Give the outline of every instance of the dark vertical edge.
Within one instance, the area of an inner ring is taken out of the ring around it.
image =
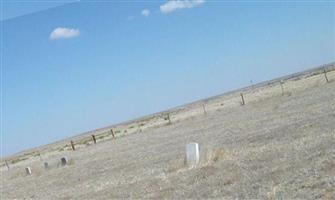
[[[9,171],[10,168],[9,167],[7,160],[5,160],[5,163],[7,167],[8,171]]]
[[[114,132],[112,128],[111,130],[110,130],[113,137],[114,139],[115,137]]]
[[[241,104],[244,105],[245,105],[245,103],[243,93],[240,93],[241,97]]]
[[[96,143],[96,139],[94,134],[92,134],[92,138],[95,145]]]
[[[75,151],[75,148],[74,143],[71,139],[71,146],[73,151]]]
[[[282,96],[284,95],[284,89],[283,85],[284,83],[281,79],[280,84],[281,88]]]
[[[327,75],[326,69],[324,69],[324,74],[327,84],[329,81]]]

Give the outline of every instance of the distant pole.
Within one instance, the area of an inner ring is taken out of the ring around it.
[[[112,128],[111,130],[110,130],[113,137],[114,139],[115,137],[114,132]]]
[[[7,167],[8,171],[9,171],[10,168],[9,167],[7,160],[5,160],[5,163]]]
[[[170,125],[171,123],[170,114],[169,112],[167,116],[169,123]]]
[[[95,145],[96,143],[96,139],[94,134],[92,134],[92,138]]]
[[[73,151],[75,151],[75,148],[74,143],[71,139],[71,146]]]
[[[241,104],[244,105],[245,105],[244,96],[243,98],[243,93],[240,93],[241,97],[241,102],[242,100]]]
[[[326,69],[324,69],[324,74],[327,84],[329,81],[326,73]]]
[[[207,114],[205,102],[202,106],[203,108],[204,114]]]
[[[282,93],[282,97],[284,95],[284,91],[283,84],[284,83],[281,79],[280,84]]]

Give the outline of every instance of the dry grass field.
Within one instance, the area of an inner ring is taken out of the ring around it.
[[[209,198],[232,199],[334,199],[335,195],[335,68],[333,64],[326,67],[328,83],[323,72],[319,69],[261,84],[183,106],[167,111],[121,124],[101,129],[59,142],[31,150],[6,158],[9,165],[9,171],[3,161],[1,167],[1,199],[140,199],[205,199]],[[188,169],[185,165],[185,145],[190,142],[198,142],[200,147],[200,163],[196,168]],[[68,166],[60,166],[60,159],[65,155],[69,160]],[[77,150],[71,151],[70,140],[74,141]],[[32,174],[27,176],[24,169],[31,166]],[[97,144],[93,144],[90,135],[96,134]],[[242,106],[240,92],[244,95],[245,105]],[[44,170],[44,162],[49,162],[49,170]]]

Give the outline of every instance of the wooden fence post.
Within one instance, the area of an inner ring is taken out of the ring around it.
[[[207,114],[205,102],[202,106],[203,108],[204,114]]]
[[[171,124],[170,113],[168,113],[167,119],[168,117],[169,124]]]
[[[115,137],[114,132],[112,128],[111,130],[110,130],[113,137],[114,139]]]
[[[92,138],[95,145],[96,143],[96,139],[94,134],[92,134]]]
[[[7,167],[8,171],[9,171],[10,168],[9,167],[7,160],[5,160],[5,163]]]
[[[244,96],[243,98],[243,93],[240,93],[241,97],[241,102],[242,100],[241,104],[244,105],[245,105]]]
[[[329,81],[326,73],[326,69],[324,69],[324,74],[327,84]]]
[[[280,84],[282,93],[282,97],[284,95],[284,91],[283,84],[284,83],[281,79]]]
[[[71,139],[71,146],[73,151],[75,151],[75,148],[74,143]]]

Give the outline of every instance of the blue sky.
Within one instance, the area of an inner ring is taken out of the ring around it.
[[[192,0],[175,2],[165,1],[120,2],[96,2],[82,1],[66,4],[49,4],[36,2],[32,5],[7,2],[3,3],[2,30],[2,128],[2,155],[6,156],[25,149],[45,144],[87,131],[127,120],[249,85],[251,79],[255,83],[299,71],[319,65],[335,61],[334,15],[335,11],[333,2],[285,2],[234,2]]]

